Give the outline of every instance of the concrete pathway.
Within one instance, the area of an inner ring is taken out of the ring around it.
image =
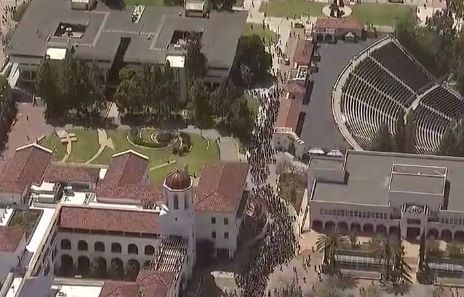
[[[61,162],[66,162],[70,155],[72,151],[72,143],[71,139],[68,134],[66,141],[66,153],[62,159]]]
[[[169,161],[169,162],[157,165],[150,168],[149,167],[149,171],[151,171],[161,168],[177,163],[177,160],[171,160],[173,161]]]
[[[98,142],[99,140],[100,147],[96,153],[92,158],[85,162],[85,164],[89,164],[91,163],[100,156],[104,149],[107,147],[113,150],[115,150],[114,144],[111,138],[108,138],[106,131],[107,130],[101,129],[97,129],[98,137]]]
[[[221,137],[219,143],[220,153],[220,157],[221,161],[233,161],[235,162],[240,160],[238,145],[236,141],[233,137]]]

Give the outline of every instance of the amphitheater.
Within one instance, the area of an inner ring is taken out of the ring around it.
[[[332,105],[334,117],[341,132],[345,138],[354,148],[359,150],[372,148],[374,138],[379,126],[386,123],[392,133],[394,131],[395,123],[402,110],[407,114],[413,109],[416,120],[416,152],[423,154],[436,154],[442,135],[452,121],[464,115],[464,100],[458,93],[443,84],[426,69],[392,37],[385,37],[364,50],[351,60],[340,74],[332,92]]]

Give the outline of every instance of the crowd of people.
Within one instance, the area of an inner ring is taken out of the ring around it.
[[[250,257],[242,273],[235,276],[241,292],[241,296],[248,297],[260,297],[265,296],[269,277],[275,268],[289,261],[295,254],[295,250],[299,248],[293,229],[295,218],[288,213],[288,203],[277,195],[274,189],[268,182],[269,169],[268,164],[275,162],[272,144],[273,124],[276,119],[279,106],[279,89],[275,87],[266,92],[256,92],[252,94],[259,100],[262,107],[262,112],[255,129],[253,139],[249,148],[249,161],[251,168],[251,174],[254,187],[250,194],[250,198],[261,203],[266,212],[267,220],[265,235],[250,248]]]

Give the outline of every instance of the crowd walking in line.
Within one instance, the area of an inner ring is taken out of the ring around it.
[[[288,213],[288,203],[279,197],[275,192],[272,186],[268,183],[269,169],[268,164],[275,163],[274,152],[272,144],[273,125],[276,119],[279,107],[280,90],[275,86],[266,92],[253,91],[252,94],[259,100],[261,107],[261,117],[255,128],[254,135],[249,147],[249,161],[251,169],[251,179],[254,186],[250,194],[254,201],[260,202],[267,213],[268,227],[264,237],[250,248],[250,258],[241,274],[236,275],[236,280],[241,292],[240,296],[249,297],[264,297],[269,277],[275,268],[286,263],[295,255],[295,251],[300,249],[293,230],[293,224],[296,218]]]

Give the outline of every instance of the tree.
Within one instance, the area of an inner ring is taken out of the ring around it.
[[[341,235],[338,231],[334,229],[327,234],[322,234],[317,238],[316,245],[317,250],[324,253],[324,262],[327,266],[328,272],[332,274],[337,271],[336,254],[341,248],[347,245],[347,241],[346,237]]]
[[[209,94],[205,86],[200,80],[195,81],[190,90],[191,100],[191,106],[193,110],[193,117],[195,122],[197,126],[202,127],[206,127],[211,124],[211,120],[212,112],[209,102]]]
[[[351,249],[357,249],[359,245],[358,242],[358,238],[356,232],[351,232],[349,236],[350,246],[351,244]]]
[[[237,87],[235,85],[230,79],[224,79],[221,83],[211,94],[211,100],[213,109],[215,114],[219,116],[223,122],[227,120],[226,126],[230,124],[233,113],[231,110],[231,106],[235,100],[244,93]]]
[[[464,258],[463,247],[464,246],[460,243],[456,242],[451,242],[447,243],[446,251],[448,255],[448,257],[456,259],[460,259]]]
[[[228,117],[229,126],[232,133],[239,138],[244,142],[247,142],[251,137],[255,122],[253,115],[251,111],[246,100],[243,96],[235,99],[230,107],[230,113]]]
[[[177,107],[178,99],[178,86],[175,80],[174,71],[171,67],[169,61],[166,61],[166,64],[164,65],[163,78],[162,82],[164,82],[161,93],[162,94],[164,111],[162,111],[162,115],[166,117],[170,117],[173,110]]]
[[[376,151],[390,152],[394,150],[393,138],[390,132],[387,124],[382,124],[378,129],[374,138],[371,150]]]
[[[383,263],[384,268],[383,271],[383,275],[386,280],[390,280],[390,276],[393,269],[393,262],[398,246],[398,244],[394,242],[387,236],[382,236],[380,237],[376,237],[373,242],[376,248],[375,256],[380,263]]]
[[[427,263],[430,260],[440,260],[443,256],[443,251],[440,249],[439,242],[432,237],[428,238],[425,242],[425,256],[424,254],[425,261],[423,262]]]
[[[114,97],[116,105],[119,111],[131,114],[135,113],[140,111],[140,103],[138,93],[137,77],[136,76],[137,74],[135,70],[127,68],[122,68],[119,73],[120,82],[116,90]]]
[[[416,125],[415,116],[413,111],[412,109],[407,113],[406,117],[406,121],[404,131],[404,146],[402,152],[407,153],[414,153],[416,152],[415,148],[416,144]]]
[[[7,78],[0,74],[0,141],[3,142],[7,135],[12,122],[15,119],[17,111],[16,105],[12,97],[11,89],[9,84]]]
[[[205,76],[207,71],[207,61],[206,57],[202,52],[201,34],[194,32],[189,34],[187,38],[187,50],[185,62],[186,68],[190,76],[194,79],[200,78]]]
[[[250,85],[261,81],[266,78],[268,70],[271,68],[272,62],[270,54],[266,52],[262,39],[257,35],[253,35],[249,36],[241,36],[238,43],[234,65],[234,83],[239,84]]]

